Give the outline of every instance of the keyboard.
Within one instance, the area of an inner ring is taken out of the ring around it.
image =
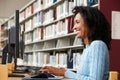
[[[25,75],[24,74],[20,74],[12,73],[13,74],[9,74],[8,77],[25,77]]]
[[[47,73],[39,73],[30,77],[33,78],[45,78],[54,77],[54,75]]]
[[[27,73],[29,71],[27,70],[17,70],[13,71],[13,73]]]

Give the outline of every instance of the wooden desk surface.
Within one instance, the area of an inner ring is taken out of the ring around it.
[[[9,77],[8,80],[22,80],[22,78],[14,77]]]
[[[8,80],[22,80],[23,77],[8,77]],[[56,76],[57,78],[61,78],[61,80],[73,80],[71,79],[67,79],[62,76]],[[26,74],[15,73],[21,75],[29,76],[31,75],[24,73]]]
[[[8,80],[22,80],[22,78],[14,77],[9,77]],[[62,79],[60,80],[71,80],[73,79],[69,79],[64,78]]]

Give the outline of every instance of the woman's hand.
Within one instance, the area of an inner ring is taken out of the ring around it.
[[[42,67],[40,70],[40,72],[44,72],[43,73],[45,72],[56,75],[57,76],[64,76],[64,74],[66,70],[63,68],[58,68],[50,66],[44,66],[46,67]]]

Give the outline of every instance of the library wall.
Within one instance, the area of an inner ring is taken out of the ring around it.
[[[113,38],[111,43],[110,58],[110,70],[112,70],[119,71],[119,75],[120,75],[120,62],[118,61],[120,57],[120,39],[116,40],[114,39]],[[100,0],[100,9],[104,14],[108,20],[111,26],[112,20],[111,15],[113,14],[111,14],[113,10],[114,11],[120,11],[120,0]],[[111,28],[112,30],[112,27]]]
[[[20,1],[16,0],[0,0],[0,18],[9,18],[13,13],[16,9],[19,9],[25,5],[29,2],[31,1],[29,0],[18,0]]]

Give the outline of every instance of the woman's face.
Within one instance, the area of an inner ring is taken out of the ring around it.
[[[85,24],[83,19],[80,13],[76,14],[76,15],[74,19],[74,25],[73,29],[78,32],[77,33],[76,37],[85,39],[85,38],[89,37],[87,36],[88,32],[87,25]]]

